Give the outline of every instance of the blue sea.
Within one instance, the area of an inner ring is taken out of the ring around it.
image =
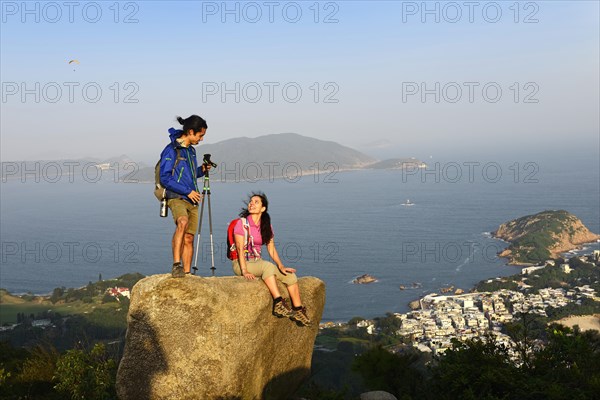
[[[566,168],[496,163],[481,174],[483,162],[469,174],[468,164],[442,163],[436,173],[433,166],[427,171],[362,170],[253,182],[212,182],[211,197],[216,276],[233,274],[224,249],[227,223],[236,216],[251,191],[262,190],[268,195],[277,248],[285,264],[297,268],[299,276],[317,276],[326,283],[327,297],[323,320],[345,321],[355,316],[370,318],[390,312],[405,312],[411,300],[451,285],[467,291],[481,280],[518,273],[519,267],[509,266],[495,254],[507,246],[489,233],[508,220],[550,209],[564,209],[576,215],[594,232],[600,232],[599,172],[597,168]],[[1,257],[0,286],[14,293],[49,293],[56,287],[80,287],[102,276],[105,280],[131,271],[147,275],[170,272],[173,219],[159,217],[159,205],[152,194],[153,184],[117,183],[111,180],[70,183],[66,178],[57,182],[9,181],[2,183],[0,198],[2,252]],[[208,209],[205,205],[198,267],[202,276],[210,276],[210,255]],[[367,273],[377,278],[377,282],[364,285],[352,284],[353,278]],[[586,252],[598,247],[598,242],[587,246]]]

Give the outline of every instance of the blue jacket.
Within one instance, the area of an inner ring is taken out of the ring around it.
[[[186,196],[193,190],[200,192],[197,182],[198,178],[204,176],[201,167],[198,167],[196,157],[196,151],[193,146],[183,147],[176,140],[184,131],[171,128],[168,130],[171,143],[167,145],[161,153],[160,162],[160,182],[167,190],[167,198],[181,198],[191,203],[193,202]],[[176,148],[179,148],[179,161],[174,172],[173,170],[176,160],[177,153]]]

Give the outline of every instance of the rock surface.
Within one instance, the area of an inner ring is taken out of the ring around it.
[[[598,240],[600,236],[591,232],[576,216],[563,210],[544,211],[534,215],[525,216],[502,224],[492,235],[510,243],[509,247],[500,253],[499,256],[509,258],[509,263],[513,265],[529,265],[542,261],[548,258],[555,258],[564,252],[575,249],[580,245]]]
[[[421,308],[421,304],[419,300],[414,300],[409,303],[409,308],[410,306],[411,310],[416,310]]]
[[[387,392],[383,391],[372,391],[370,392],[362,393],[360,396],[360,400],[397,400],[397,398],[393,395]]]
[[[300,292],[312,323],[311,327],[301,327],[287,318],[278,319],[272,315],[272,299],[262,280],[248,281],[240,277],[207,278],[191,276],[176,280],[167,275],[154,275],[139,281],[133,288],[129,313],[125,349],[117,374],[117,392],[121,400],[188,399],[287,399],[309,374],[313,347],[325,301],[325,284],[317,278],[307,277],[299,279]],[[280,284],[281,293],[287,297],[287,290]]]

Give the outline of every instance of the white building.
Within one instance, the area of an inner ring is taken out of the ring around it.
[[[563,272],[569,274],[572,270],[568,264],[561,264],[561,266],[560,267]]]
[[[545,266],[533,266],[531,267],[527,267],[522,269],[522,274],[525,275],[530,275],[532,272],[545,268]]]

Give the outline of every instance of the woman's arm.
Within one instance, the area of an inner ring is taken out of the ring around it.
[[[280,271],[283,275],[286,275],[286,272],[293,273],[297,271],[293,268],[288,268],[284,266],[280,259],[273,240],[272,238],[267,245],[267,249],[269,254],[271,258],[275,263]]]
[[[238,256],[238,260],[242,274],[246,279],[250,280],[254,280],[255,276],[247,271],[247,267],[246,260],[244,252],[245,243],[244,242],[244,236],[236,234],[234,234],[234,238]]]

